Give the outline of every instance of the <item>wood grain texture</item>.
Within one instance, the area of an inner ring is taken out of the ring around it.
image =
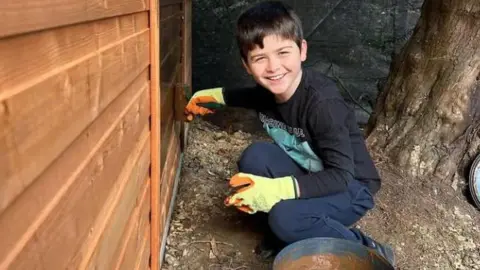
[[[167,161],[167,155],[170,141],[170,137],[172,133],[173,129],[175,106],[175,93],[174,88],[180,77],[181,68],[181,64],[177,63],[175,68],[171,68],[175,70],[172,74],[173,77],[169,80],[165,82],[162,81],[161,88],[161,115],[162,115],[160,124],[161,126],[161,141],[160,139],[161,147],[161,154],[160,152],[162,162],[161,165],[161,172],[166,168],[165,162]]]
[[[174,5],[163,7],[160,12],[161,23],[160,36],[161,48],[160,56],[161,74],[162,82],[166,80],[170,81],[172,77],[172,74],[175,70],[176,62],[180,62],[182,46],[181,40],[182,30],[182,23],[183,25],[182,16],[183,14],[181,5]]]
[[[123,237],[122,242],[117,248],[117,252],[118,256],[116,256],[117,263],[114,269],[117,270],[121,269],[124,270],[129,270],[134,269],[139,260],[144,256],[150,257],[150,224],[149,220],[150,210],[150,196],[151,192],[149,188],[150,187],[149,182],[146,187],[149,189],[144,192],[149,192],[142,195],[143,196],[142,200],[131,217],[128,227]],[[147,254],[141,253],[146,251],[149,253]],[[148,179],[150,183],[152,179]]]
[[[116,40],[97,50],[92,46],[92,53],[75,64],[68,63],[34,84],[30,84],[23,90],[12,96],[8,96],[2,103],[7,109],[0,112],[0,176],[0,213],[53,162],[60,154],[111,102],[115,98],[149,65],[149,31],[144,29],[137,33],[133,28],[127,32],[133,32],[127,36],[117,35],[118,39],[101,37],[95,42],[92,38],[92,43],[109,40]],[[34,68],[45,64],[48,60],[37,62],[33,53],[30,58],[25,59],[24,68],[32,61],[28,69],[37,69],[38,74],[42,73],[40,68]],[[16,69],[10,68],[10,73],[5,73],[4,77],[19,72],[21,68],[18,64]],[[32,43],[42,47],[40,40],[33,38]],[[76,49],[65,53],[70,54],[82,49]],[[19,79],[19,83],[29,80],[27,76],[23,80]],[[16,55],[16,51],[10,48],[11,53]],[[56,59],[61,64],[61,60],[53,57],[52,61]]]
[[[183,40],[183,52],[182,56],[183,68],[183,82],[191,86],[192,82],[192,0],[184,0],[184,20],[182,40]],[[190,86],[190,92],[192,89]]]
[[[167,167],[166,166],[167,157],[169,146],[169,139],[173,131],[174,116],[173,113],[169,113],[168,117],[162,118],[161,127],[162,125],[161,142],[161,149],[160,153],[162,162],[160,165],[162,173]]]
[[[117,98],[106,109],[92,125],[82,132],[65,152],[35,181],[0,216],[0,231],[7,232],[2,238],[2,245],[0,245],[0,269],[33,269],[37,266],[46,269],[63,269],[73,255],[73,251],[80,249],[80,244],[88,235],[89,229],[101,208],[111,187],[116,180],[121,168],[140,133],[147,122],[149,112],[148,97],[148,73],[144,72]]]
[[[160,222],[159,218],[160,182],[161,169],[160,165],[162,161],[160,156],[161,142],[160,134],[161,130],[160,124],[161,120],[160,101],[162,93],[160,91],[160,82],[161,78],[160,69],[160,54],[162,46],[160,42],[160,27],[159,22],[160,16],[159,1],[155,0],[150,0],[150,43],[153,44],[150,48],[150,74],[151,78],[150,91],[151,98],[150,102],[151,112],[150,110],[151,136],[151,185],[151,216],[149,249],[151,252],[151,261],[150,266],[152,270],[159,270],[160,267],[158,255],[160,250]]]
[[[161,72],[162,84],[170,82],[174,77],[175,79],[177,75],[176,72],[182,71],[177,69],[181,64],[181,53],[182,47],[180,41],[176,41],[171,48],[172,50],[170,54],[166,55],[162,62],[161,63],[161,68],[162,66]]]
[[[182,74],[179,74],[178,78],[177,79],[178,83],[176,83],[173,87],[174,94],[175,98],[174,103],[174,120],[176,121],[183,122],[185,119],[185,107],[188,103],[188,100],[186,99],[185,88],[183,82]]]
[[[147,229],[148,230],[144,230],[144,244],[143,244],[140,252],[135,265],[135,270],[146,270],[150,269],[149,264],[150,257],[151,253],[149,244],[150,243],[146,240],[149,239],[149,235],[150,231]],[[122,270],[128,270],[133,268],[125,268]]]
[[[3,0],[0,4],[0,139],[0,269],[150,269],[159,270],[161,265],[160,248],[171,200],[180,153],[178,122],[174,122],[175,95],[172,86],[183,81],[182,50],[186,49],[181,37],[182,31],[190,31],[182,26],[183,0],[33,0],[25,1]]]
[[[187,101],[183,101],[177,96],[184,95],[185,91],[183,79],[183,65],[181,61],[180,63],[178,63],[178,67],[177,75],[175,78],[175,85],[174,83],[175,88],[181,87],[182,91],[174,91],[174,115],[174,128],[177,133],[177,135],[181,137],[181,131],[182,121],[186,118],[184,117],[183,117],[179,119],[176,118],[177,111],[184,111],[185,106]]]
[[[133,148],[143,128],[147,123],[149,108],[147,91],[145,87],[142,95],[121,119],[119,123],[88,165],[80,174],[61,202],[38,228],[35,233],[36,237],[31,239],[12,264],[12,269],[34,269],[41,266],[47,269],[64,269],[71,266],[69,260],[87,237],[90,237],[90,229],[114,184],[118,179],[119,174]]]
[[[188,92],[183,93],[183,97],[178,98],[178,103],[175,105],[178,106],[184,102],[188,102],[187,100],[183,101],[185,95],[192,96],[192,29],[192,0],[184,0],[183,9],[184,14],[182,37],[183,47],[181,60],[182,64],[182,73],[181,84],[190,86]],[[181,147],[182,153],[186,147],[188,143],[188,135],[189,123],[182,120],[180,126],[180,133]]]
[[[12,96],[29,89],[33,86],[68,69],[93,58],[132,37],[148,30],[148,12],[135,14],[82,24],[10,38],[0,39],[0,102]]]
[[[106,269],[115,264],[114,253],[121,240],[122,235],[137,203],[137,197],[141,192],[145,185],[145,181],[150,163],[150,139],[149,126],[145,125],[143,132],[123,168],[118,180],[110,191],[110,195],[97,219],[96,224],[90,228],[90,237],[83,243],[82,248],[74,257],[81,258],[80,269]],[[78,265],[77,260],[68,264],[71,265]]]
[[[67,25],[90,21],[148,10],[150,3],[146,0],[31,0],[27,1],[7,0],[2,0],[0,3],[0,17],[3,21],[0,25],[0,38],[13,35],[46,29]]]

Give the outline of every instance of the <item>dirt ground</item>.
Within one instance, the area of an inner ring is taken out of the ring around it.
[[[272,260],[265,262],[259,260],[252,251],[261,238],[262,223],[248,215],[233,209],[224,207],[223,201],[228,191],[227,182],[230,176],[237,172],[236,162],[243,150],[252,142],[270,140],[259,128],[253,117],[245,116],[245,112],[231,114],[227,111],[211,118],[194,120],[190,126],[189,136],[167,243],[165,261],[163,269],[201,269],[210,270],[271,269]],[[462,193],[462,183],[455,185],[409,179],[401,176],[386,164],[377,163],[383,181],[382,188],[376,197],[376,206],[356,225],[379,241],[388,243],[395,248],[398,269],[480,269],[480,213]]]

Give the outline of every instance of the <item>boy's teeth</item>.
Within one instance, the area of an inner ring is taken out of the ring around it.
[[[277,80],[282,78],[284,75],[283,74],[281,75],[276,76],[272,77],[269,77],[269,79],[273,80]]]

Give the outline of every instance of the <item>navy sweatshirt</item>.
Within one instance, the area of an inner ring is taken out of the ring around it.
[[[340,94],[335,83],[327,77],[313,70],[304,68],[301,83],[292,97],[286,103],[277,103],[273,95],[266,89],[259,85],[247,88],[223,89],[224,98],[227,106],[248,108],[256,110],[264,128],[277,144],[299,165],[305,169],[306,173],[299,175],[293,175],[298,181],[301,198],[308,198],[325,196],[346,191],[348,182],[355,178],[368,186],[373,195],[380,189],[380,178],[365,145],[363,136],[356,122],[354,111],[348,105]]]

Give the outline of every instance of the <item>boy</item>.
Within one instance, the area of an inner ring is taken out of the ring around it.
[[[230,179],[231,187],[241,187],[236,192],[225,200],[225,204],[251,214],[259,212],[267,213],[269,227],[278,241],[264,241],[261,247],[270,255],[274,254],[287,244],[311,237],[331,237],[351,240],[373,248],[393,265],[394,257],[392,250],[368,237],[356,228],[348,228],[374,207],[373,195],[380,189],[380,178],[365,145],[353,112],[342,98],[333,81],[315,71],[302,68],[302,63],[307,58],[307,44],[303,37],[301,22],[293,10],[281,2],[267,1],[253,6],[240,16],[237,23],[237,40],[243,65],[257,83],[256,87],[236,89],[214,88],[197,91],[186,106],[185,112],[190,115],[203,115],[214,112],[210,109],[202,107],[202,103],[214,103],[230,106],[238,106],[257,110],[264,127],[275,143],[254,143],[244,151],[238,163],[239,172]],[[269,254],[273,242],[282,242]]]

